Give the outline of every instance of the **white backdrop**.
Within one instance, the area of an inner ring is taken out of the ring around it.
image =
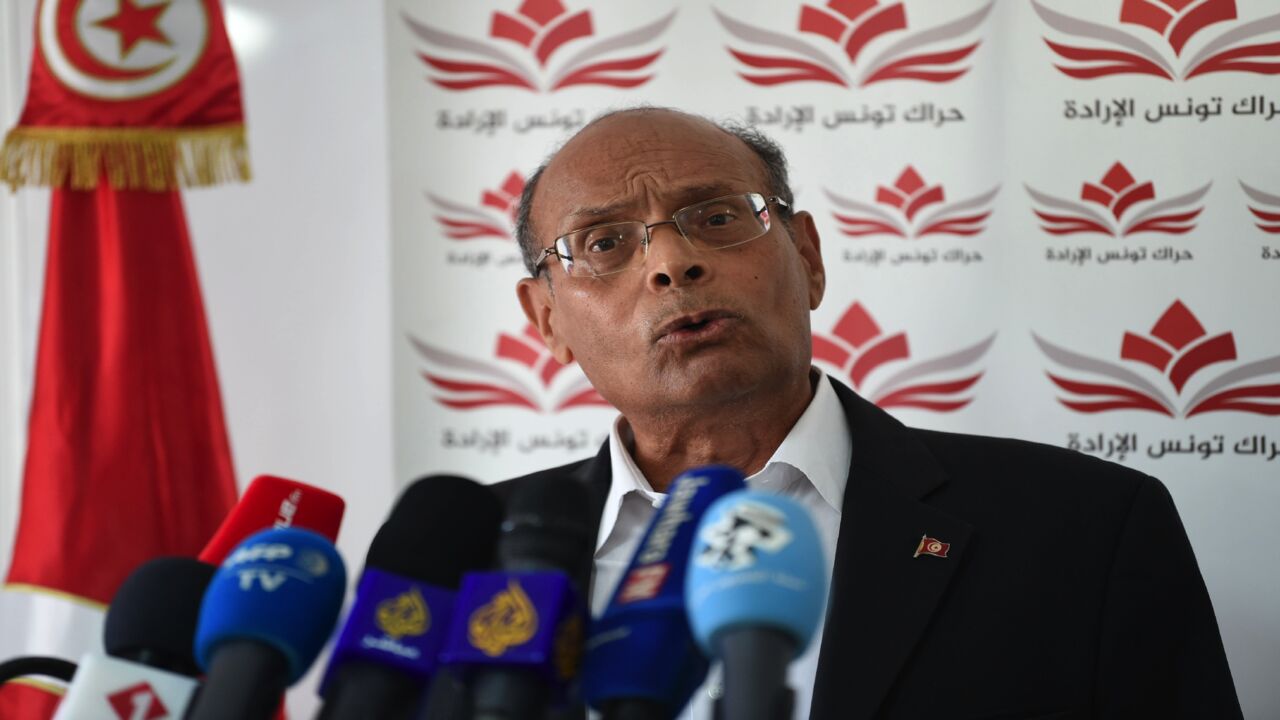
[[[646,101],[757,121],[788,148],[799,205],[818,216],[832,285],[813,327],[832,344],[824,368],[849,377],[839,352],[890,359],[861,375],[864,394],[888,396],[903,370],[972,349],[971,355],[895,385],[978,380],[963,390],[907,398],[969,403],[949,413],[899,406],[892,410],[910,424],[1032,438],[1059,445],[1103,440],[1100,453],[1155,475],[1170,485],[1209,584],[1247,717],[1280,717],[1280,622],[1274,610],[1280,577],[1269,549],[1279,544],[1280,460],[1236,453],[1235,445],[1254,435],[1280,442],[1277,418],[1233,410],[1182,417],[1186,400],[1224,374],[1280,353],[1274,319],[1280,261],[1261,259],[1280,239],[1261,230],[1240,183],[1280,196],[1273,146],[1280,120],[1232,113],[1234,104],[1257,93],[1280,105],[1280,79],[1255,73],[1221,72],[1177,80],[1130,74],[1080,81],[1053,69],[1066,62],[1044,43],[1102,47],[1053,28],[1026,3],[1001,3],[975,27],[920,51],[976,49],[941,70],[968,70],[946,83],[891,79],[859,86],[888,47],[981,9],[983,1],[905,2],[906,28],[871,39],[854,63],[825,36],[797,31],[800,4],[733,0],[626,4],[569,0],[551,25],[589,9],[593,32],[554,49],[543,73],[532,50],[488,35],[495,10],[519,16],[520,1],[388,3],[225,0],[244,82],[255,182],[185,194],[239,479],[270,471],[331,488],[349,500],[339,548],[354,570],[400,485],[425,472],[453,471],[492,481],[593,452],[612,411],[580,402],[575,368],[549,373],[536,346],[527,344],[511,285],[520,274],[507,233],[504,182],[533,168],[567,131],[602,108]],[[8,562],[43,268],[46,196],[28,189],[0,200],[0,568]],[[498,59],[430,43],[404,19],[497,48],[539,84],[599,40],[650,26],[674,13],[669,23],[635,45],[575,65],[630,58],[638,68],[602,71],[605,78],[652,78],[630,89],[586,84],[533,92],[510,85],[451,91],[428,81],[467,75],[430,67],[419,57],[494,64]],[[1050,235],[1035,212],[1070,214],[1035,201],[1028,188],[1114,220],[1114,208],[1080,200],[1083,183],[1099,184],[1116,161],[1155,193],[1120,212],[1121,221],[1212,184],[1201,198],[1156,214],[1197,213],[1186,232]],[[1231,331],[1237,359],[1204,366],[1176,393],[1168,374],[1120,356],[1124,332],[1147,336],[1175,299],[1183,302],[1206,332],[1174,354]],[[1173,406],[1176,418],[1132,409],[1081,415],[1057,401],[1083,398],[1055,387],[1045,373],[1096,384],[1120,382],[1054,362],[1034,341],[1033,333],[1065,350],[1129,369]],[[1267,0],[1237,0],[1238,17],[1195,32],[1179,57],[1155,30],[1117,21],[1119,2],[1043,1],[1044,7],[1139,38],[1176,70],[1219,37],[1280,9]],[[819,60],[718,21],[713,6],[745,23],[814,47],[853,87],[810,82],[759,87],[739,75],[781,72],[753,68],[727,53]],[[34,0],[0,4],[0,109],[11,123],[24,93]],[[909,165],[923,179],[920,198],[941,185],[943,198],[911,215],[883,201]],[[974,235],[921,234],[931,215],[949,209],[973,221],[950,226]],[[1181,110],[1190,96],[1192,114],[1152,122],[1132,116],[1163,105]],[[290,693],[290,710],[306,717],[314,706],[309,687]],[[912,240],[881,232],[852,238],[871,219],[898,228]],[[837,325],[857,303],[879,326]],[[424,375],[498,388],[474,391],[429,383]],[[1193,434],[1206,453],[1173,451]],[[501,401],[466,411],[439,402]],[[1133,434],[1136,446],[1119,457],[1116,439]],[[1113,110],[1130,97],[1134,111],[1118,122]]]
[[[813,321],[818,362],[911,425],[1033,439],[1106,457],[1161,477],[1175,496],[1213,598],[1244,707],[1249,717],[1280,717],[1280,622],[1272,600],[1280,590],[1277,564],[1248,550],[1280,544],[1280,419],[1280,337],[1275,324],[1280,274],[1280,236],[1258,227],[1280,202],[1244,188],[1280,196],[1280,168],[1272,152],[1280,125],[1280,79],[1255,70],[1275,68],[1276,56],[1241,58],[1237,48],[1280,40],[1280,4],[1258,0],[1184,2],[956,1],[822,2],[505,0],[468,4],[392,0],[388,26],[397,454],[399,475],[446,469],[497,480],[594,452],[613,412],[578,398],[580,370],[553,366],[526,328],[511,288],[523,271],[510,235],[509,196],[557,143],[600,110],[650,102],[759,125],[788,150],[798,207],[816,214],[830,285]]]

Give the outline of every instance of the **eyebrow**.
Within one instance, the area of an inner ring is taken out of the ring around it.
[[[675,204],[677,209],[702,200],[732,194],[734,191],[731,186],[723,183],[704,183],[683,187],[676,191],[673,196],[677,200]],[[584,218],[595,219],[615,216],[633,206],[631,202],[626,201],[603,206],[579,206],[570,210],[564,217],[568,219]]]

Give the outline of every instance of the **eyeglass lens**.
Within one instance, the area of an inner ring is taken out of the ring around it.
[[[710,249],[722,249],[750,241],[766,233],[770,227],[767,205],[763,197],[754,193],[712,199],[683,209],[673,217],[683,235],[694,244]],[[562,237],[556,242],[557,250],[571,259],[564,263],[570,275],[603,275],[627,269],[642,254],[636,252],[645,242],[648,229],[641,221],[613,223],[585,228]]]

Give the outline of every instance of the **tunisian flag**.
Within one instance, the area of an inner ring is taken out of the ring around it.
[[[53,186],[45,285],[18,530],[8,577],[0,596],[0,660],[23,654],[58,655],[72,660],[101,645],[100,615],[124,578],[139,564],[158,555],[196,555],[234,503],[236,486],[202,302],[178,187],[249,178],[237,71],[217,0],[42,0],[37,14],[36,39],[28,97],[22,116],[0,150],[0,179],[13,186],[40,184]],[[56,688],[36,680],[0,687],[0,717],[10,720],[48,718],[57,701]]]

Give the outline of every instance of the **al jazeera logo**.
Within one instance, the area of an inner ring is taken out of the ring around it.
[[[382,601],[377,607],[375,613],[375,624],[384,635],[380,637],[376,636],[365,636],[362,640],[362,645],[367,648],[382,650],[414,661],[421,656],[421,650],[401,643],[404,638],[417,638],[425,635],[431,629],[431,617],[428,605],[417,587],[412,587],[408,591]]]
[[[499,657],[511,649],[532,641],[539,630],[540,619],[532,600],[516,579],[510,579],[505,590],[498,591],[490,601],[473,612],[468,623],[468,642],[491,658]],[[556,674],[561,680],[569,680],[579,673],[585,634],[584,620],[578,613],[572,613],[556,629],[550,652]]]
[[[510,648],[524,644],[531,640],[537,632],[539,624],[538,614],[532,602],[517,580],[511,578],[506,589],[498,592],[490,601],[473,612],[468,623],[468,639],[471,645],[491,657],[499,657]]]

